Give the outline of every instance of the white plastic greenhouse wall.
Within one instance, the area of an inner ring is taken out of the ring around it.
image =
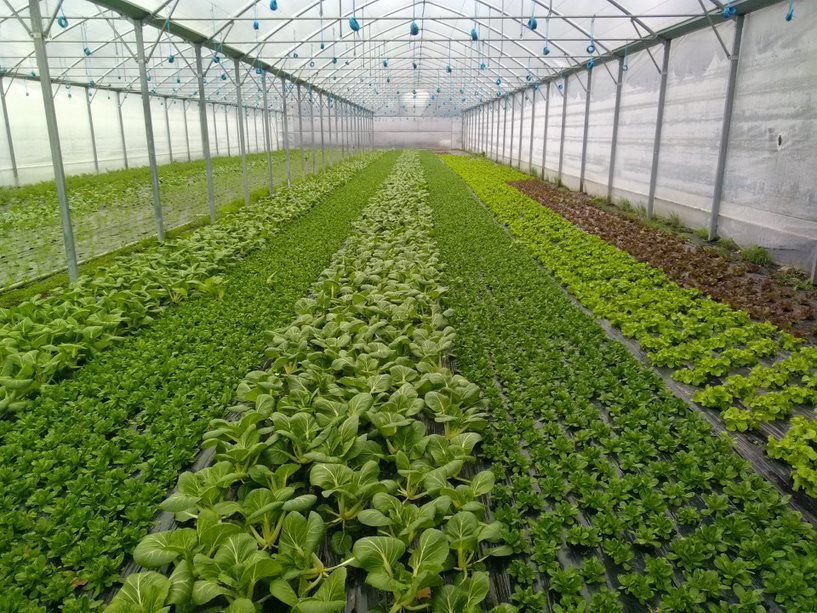
[[[100,171],[124,168],[126,160],[130,168],[149,164],[141,99],[137,94],[124,94],[120,96],[125,144],[124,153],[118,119],[116,93],[103,90],[92,90],[91,109]],[[30,183],[54,178],[43,107],[40,102],[40,83],[17,80],[8,85],[6,100],[20,183]],[[151,97],[151,110],[158,163],[163,164],[171,161],[188,160],[188,146],[191,159],[201,159],[203,155],[197,105],[188,101]],[[65,165],[67,174],[91,173],[95,171],[85,88],[55,86],[55,104]],[[239,155],[236,110],[235,106],[207,104],[211,155]],[[247,108],[246,141],[249,152],[263,151],[263,119],[259,108]],[[0,144],[0,184],[11,185],[14,179],[7,141]],[[281,147],[279,136],[283,134],[279,113],[271,113],[273,140],[276,149]],[[168,114],[166,123],[164,106],[167,99]]]
[[[817,263],[817,173],[813,163],[817,132],[817,2],[799,4],[797,18],[790,23],[780,18],[780,9],[773,6],[746,15],[743,28],[718,225],[718,233],[745,245],[759,245],[769,249],[777,261],[812,271]],[[677,214],[690,227],[707,227],[712,206],[730,62],[713,31],[707,27],[672,40],[655,186],[654,212],[659,215]],[[529,89],[470,111],[474,131],[466,134],[468,150],[484,153],[505,163],[520,164],[519,147],[521,130],[521,167],[560,181],[573,190],[580,187],[588,72],[584,70],[561,81]],[[648,205],[661,77],[662,45],[629,55],[623,79],[611,195],[613,200],[628,199],[635,207]],[[616,93],[617,62],[593,68],[587,128],[587,143],[583,189],[589,194],[607,197]],[[715,26],[730,50],[735,30],[734,21]],[[562,88],[568,93],[564,108]]]
[[[615,120],[617,61],[595,66],[587,105],[588,71],[580,68],[567,77],[472,107],[462,117],[452,109],[448,116],[403,115],[375,117],[372,142],[374,147],[419,147],[433,149],[467,149],[560,180],[568,187],[646,207],[652,201],[656,215],[677,214],[690,227],[706,227],[711,219],[730,65],[728,55],[735,33],[735,20],[722,21],[671,40],[661,134],[656,148],[658,98],[661,84],[662,44],[627,55],[622,85],[615,148],[612,139]],[[817,178],[812,155],[817,133],[817,2],[798,2],[796,20],[784,21],[777,3],[745,15],[716,232],[743,244],[767,247],[777,262],[796,265],[814,274],[817,267]],[[93,89],[90,106],[100,171],[147,165],[148,159],[143,113],[139,94]],[[52,161],[38,81],[2,78],[19,182],[28,183],[53,178]],[[154,96],[150,97],[158,164],[203,157],[197,103]],[[54,84],[53,89],[63,157],[67,174],[95,172],[86,88]],[[239,155],[236,105],[207,103],[211,155]],[[247,108],[246,139],[248,152],[263,151],[263,120],[254,89],[250,88],[253,101]],[[6,132],[0,129],[0,185],[15,183]],[[280,95],[270,111],[273,149],[283,148],[283,121]],[[320,122],[305,106],[303,136],[305,147],[319,140]],[[289,146],[298,146],[300,140],[293,101],[289,102]],[[122,131],[118,123],[117,104],[121,103]],[[610,172],[612,150],[616,159]]]

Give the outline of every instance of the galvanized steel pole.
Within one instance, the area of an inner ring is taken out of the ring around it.
[[[216,106],[214,102],[212,105],[213,115],[213,123],[214,139],[216,150],[216,155],[218,156],[220,155],[219,150],[219,141],[217,128]]]
[[[315,128],[314,105],[314,98],[311,86],[310,85],[309,94],[310,118],[310,129],[312,165],[312,174],[316,174],[316,155]]]
[[[164,112],[166,128],[167,139],[169,152],[169,160],[172,164],[173,160],[172,140],[171,135],[169,119],[169,100],[166,96],[164,102]]]
[[[286,82],[283,76],[281,79],[282,94],[283,110],[282,114],[283,120],[283,134],[282,139],[284,144],[287,185],[291,186],[292,181],[290,152],[288,138],[289,133],[288,130],[287,95],[286,90]]]
[[[505,161],[505,157],[507,137],[507,112],[508,102],[507,97],[503,99],[503,111],[504,109],[502,124],[502,149],[501,162],[504,163]]]
[[[120,137],[125,170],[129,168],[124,128],[122,112],[122,104],[120,92],[116,90],[116,101],[118,120],[120,131]]]
[[[157,226],[157,236],[160,243],[164,242],[165,235],[159,188],[158,173],[150,102],[147,77],[147,69],[144,49],[143,30],[143,25],[141,21],[134,21],[134,30],[136,39],[138,67],[140,79],[141,93],[150,172],[151,178],[154,213]],[[37,0],[30,0],[33,4]]]
[[[664,52],[662,64],[657,114],[650,181],[647,209],[646,213],[648,218],[652,218],[654,214],[654,207],[661,139],[666,92],[667,77],[670,52],[670,40],[664,41]]]
[[[263,107],[262,117],[263,139],[267,162],[268,186],[269,195],[274,196],[274,181],[272,165],[271,146],[271,132],[268,105],[268,96],[266,78],[267,71],[263,70],[261,76],[262,101]]]
[[[562,124],[561,128],[558,173],[559,181],[562,182],[562,177],[564,153],[564,149],[566,125],[567,91],[568,93],[568,80],[566,77],[564,80],[563,93]]]
[[[239,146],[241,158],[242,170],[242,182],[245,205],[249,205],[250,201],[249,188],[249,180],[246,153],[246,149],[242,97],[240,67],[240,63],[238,59],[234,59],[234,64],[236,91],[237,109],[236,109],[239,126]]]
[[[533,173],[533,151],[535,127],[536,108],[539,87],[537,84],[532,90],[532,102],[531,117],[530,136],[529,149],[528,172]]]
[[[516,93],[511,94],[511,120],[510,124],[509,153],[509,165],[513,167],[514,138],[515,130]]]
[[[297,85],[297,96],[298,118],[299,144],[301,176],[302,178],[305,174],[304,150],[303,145],[303,131],[302,108],[301,86],[299,81]]]
[[[0,106],[2,109],[10,159],[11,166],[15,185],[19,185],[19,177],[10,124],[10,123],[5,96],[5,90],[3,86],[3,78],[0,74]]]
[[[612,131],[607,193],[607,200],[612,202],[612,195],[617,147],[617,140],[619,124],[624,67],[624,58],[619,59],[616,87],[616,92],[614,112]]]
[[[728,145],[734,102],[738,65],[744,20],[744,14],[736,16],[733,45],[730,57],[730,69],[724,106],[721,136],[715,180],[712,205],[709,222],[708,235],[708,240],[713,241],[718,237],[718,222],[720,207],[722,199],[726,163],[728,151]]]
[[[545,90],[545,118],[543,136],[542,161],[541,170],[542,168],[542,179],[546,180],[546,160],[548,136],[549,118],[550,96],[550,82],[547,82]]]
[[[325,146],[324,123],[324,116],[323,112],[324,108],[324,97],[323,92],[319,92],[319,104],[320,124],[321,146],[321,161],[322,170],[325,171],[326,169],[326,155]]]
[[[586,98],[585,105],[585,113],[583,130],[582,151],[579,190],[581,192],[585,191],[584,186],[585,175],[589,125],[589,117],[591,97],[592,76],[593,72],[593,69],[587,69],[587,85],[585,94]]]
[[[517,167],[521,170],[523,136],[524,134],[523,128],[524,124],[525,89],[520,94],[520,121],[519,140],[517,154]]]
[[[197,81],[199,100],[198,99],[200,128],[203,154],[205,162],[206,178],[210,221],[215,223],[216,215],[212,163],[210,151],[209,138],[203,77],[204,76],[202,64],[201,45],[197,43],[194,47],[195,51]]]
[[[32,24],[31,29],[40,81],[55,180],[61,218],[64,245],[70,282],[74,282],[78,275],[77,259],[69,206],[66,181],[63,162],[48,62],[42,28],[42,19],[38,0],[29,0],[29,12]]]
[[[185,135],[185,141],[186,147],[187,161],[189,162],[192,160],[191,156],[188,125],[187,121],[187,117],[186,100],[182,100],[183,120],[184,129]]]
[[[95,139],[95,132],[91,104],[91,96],[90,87],[87,87],[85,93],[86,103],[92,151],[95,171],[98,175],[99,171],[98,154]]]

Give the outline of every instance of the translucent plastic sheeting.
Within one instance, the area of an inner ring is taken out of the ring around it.
[[[797,4],[795,19],[788,23],[779,4],[746,15],[739,59],[733,115],[727,150],[722,203],[718,222],[719,234],[744,244],[768,247],[777,261],[812,271],[817,255],[817,178],[814,149],[817,131],[817,4]],[[656,178],[655,213],[661,215],[677,214],[690,227],[707,227],[713,198],[730,62],[712,29],[706,28],[671,40],[665,104]],[[655,139],[663,44],[627,55],[623,76],[612,186],[613,201],[628,200],[634,206],[647,207]],[[544,175],[576,189],[580,183],[587,70],[568,76],[567,101],[563,122],[562,92],[558,80],[540,88],[535,121],[532,170],[541,174],[543,145],[546,153]],[[608,71],[599,65],[593,69],[585,162],[585,190],[592,195],[607,196],[618,62],[610,62]],[[501,152],[503,125],[490,125],[487,142],[479,142],[479,149],[497,157],[497,132],[500,161],[511,162],[507,152]],[[730,51],[735,31],[734,21],[717,23],[715,27]],[[563,124],[564,142],[561,177],[558,173]],[[510,114],[496,117],[510,128]],[[528,156],[522,155],[522,169],[528,169]],[[545,106],[549,107],[545,144]],[[525,121],[530,123],[531,115],[526,108]],[[514,147],[513,164],[519,161]]]
[[[409,147],[444,150],[461,148],[461,118],[403,117],[382,117],[374,119],[374,147],[380,148]]]

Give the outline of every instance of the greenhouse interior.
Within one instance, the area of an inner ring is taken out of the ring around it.
[[[817,1],[800,0],[1,0],[0,16],[0,611],[406,613],[817,611]]]

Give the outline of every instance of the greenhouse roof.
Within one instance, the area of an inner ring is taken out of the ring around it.
[[[245,104],[261,104],[261,74],[267,71],[319,92],[326,92],[379,114],[454,115],[478,103],[586,66],[619,57],[686,31],[713,26],[734,11],[744,12],[772,3],[768,0],[742,0],[726,3],[716,0],[418,0],[273,0],[253,1],[197,0],[45,0],[40,1],[52,79],[66,87],[135,91],[139,90],[135,21],[143,21],[147,73],[150,91],[156,95],[186,98],[197,97],[195,45],[202,44],[207,100],[234,105],[236,93],[233,57],[243,62],[239,72]],[[29,0],[2,0],[0,7],[0,70],[9,78],[37,79]],[[268,78],[268,89],[280,92],[281,81]]]

